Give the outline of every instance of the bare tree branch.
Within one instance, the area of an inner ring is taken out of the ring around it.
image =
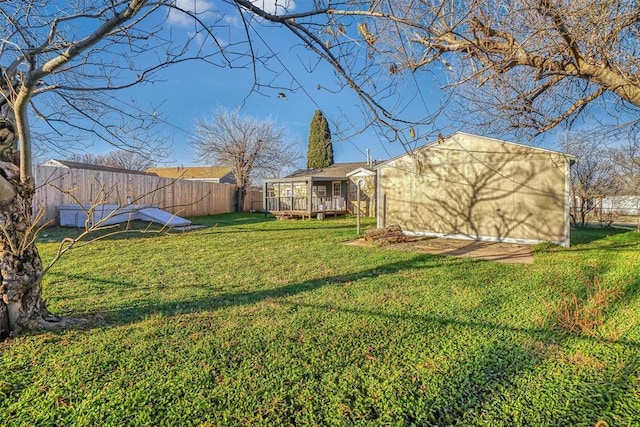
[[[236,178],[236,183],[238,187],[237,208],[241,209],[243,205],[244,194],[256,176],[278,176],[285,168],[292,168],[296,166],[301,157],[295,141],[284,141],[284,130],[276,127],[271,121],[265,121],[243,116],[237,111],[217,110],[210,119],[201,119],[197,121],[194,133],[196,136],[189,142],[203,162],[210,162],[217,166],[226,166],[231,168]]]
[[[570,125],[578,117],[599,106],[606,105],[614,117],[621,113],[637,116],[640,105],[640,52],[637,40],[640,13],[634,4],[617,0],[590,2],[519,0],[469,0],[458,2],[443,0],[383,0],[374,2],[353,0],[349,1],[323,2],[289,14],[270,14],[248,1],[235,1],[238,5],[264,19],[287,28],[324,60],[331,64],[344,81],[356,91],[377,121],[397,132],[402,132],[402,115],[387,106],[388,95],[368,79],[380,72],[385,63],[391,75],[388,89],[404,70],[413,73],[419,71],[444,73],[449,80],[444,86],[462,96],[463,106],[479,117],[486,115],[482,123],[493,123],[492,131],[518,132],[536,135],[563,124]],[[433,121],[423,121],[422,125],[430,125]],[[522,108],[529,111],[521,117]]]

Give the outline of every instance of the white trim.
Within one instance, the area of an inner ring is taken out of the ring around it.
[[[332,184],[331,189],[332,187],[331,193],[332,197],[342,197],[342,181],[332,181]],[[335,192],[335,186],[336,182],[339,186],[339,194],[336,195]]]
[[[360,177],[375,176],[376,174],[374,171],[361,167],[357,169],[350,172],[345,175],[348,177]]]
[[[565,230],[565,239],[562,245],[563,246],[569,249],[570,245],[571,230],[570,215],[570,211],[572,203],[571,196],[571,179],[570,175],[571,171],[571,162],[566,160],[565,165],[565,204],[564,208]]]
[[[547,240],[524,239],[512,238],[503,238],[487,236],[471,236],[464,234],[451,234],[427,232],[408,231],[404,229],[403,233],[408,236],[438,237],[442,238],[464,240],[488,242],[501,243],[505,243],[524,244],[531,245],[548,242]],[[564,241],[552,241],[551,243],[561,246],[563,246]]]
[[[381,174],[381,169],[376,169],[376,226],[377,228],[381,228],[380,206],[381,200],[380,188],[381,184],[380,176]]]

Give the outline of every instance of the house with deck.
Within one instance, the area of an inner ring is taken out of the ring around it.
[[[357,212],[359,208],[362,215],[371,216],[375,215],[376,188],[374,166],[366,162],[353,162],[349,163],[337,163],[325,168],[299,170],[283,178],[267,179],[263,181],[264,209],[278,217],[322,218],[327,215],[338,215]],[[360,188],[360,203],[356,199],[358,184]]]

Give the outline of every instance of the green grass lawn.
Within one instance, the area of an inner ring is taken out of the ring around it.
[[[187,233],[131,235],[106,239],[71,252],[44,279],[44,291],[50,310],[62,316],[88,318],[86,323],[60,332],[34,332],[0,343],[0,425],[464,425],[537,425],[632,426],[640,423],[640,234],[612,229],[575,231],[571,250],[539,244],[533,264],[523,265],[434,256],[375,247],[348,246],[340,244],[355,237],[355,219],[343,218],[321,221],[277,221],[257,215],[224,215],[192,219],[209,227]],[[44,261],[51,258],[64,231],[53,229],[43,232],[39,246]],[[563,313],[572,319],[592,313],[591,324],[572,332],[559,326]]]

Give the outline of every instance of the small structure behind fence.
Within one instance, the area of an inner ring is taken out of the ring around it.
[[[44,216],[41,221],[46,222],[50,221],[57,222],[57,209],[58,205],[83,204],[153,205],[179,216],[191,216],[208,215],[232,212],[234,208],[235,185],[189,180],[162,178],[150,174],[118,173],[98,170],[62,168],[43,166],[37,166],[33,168],[36,187],[35,199],[36,209],[44,209]]]

